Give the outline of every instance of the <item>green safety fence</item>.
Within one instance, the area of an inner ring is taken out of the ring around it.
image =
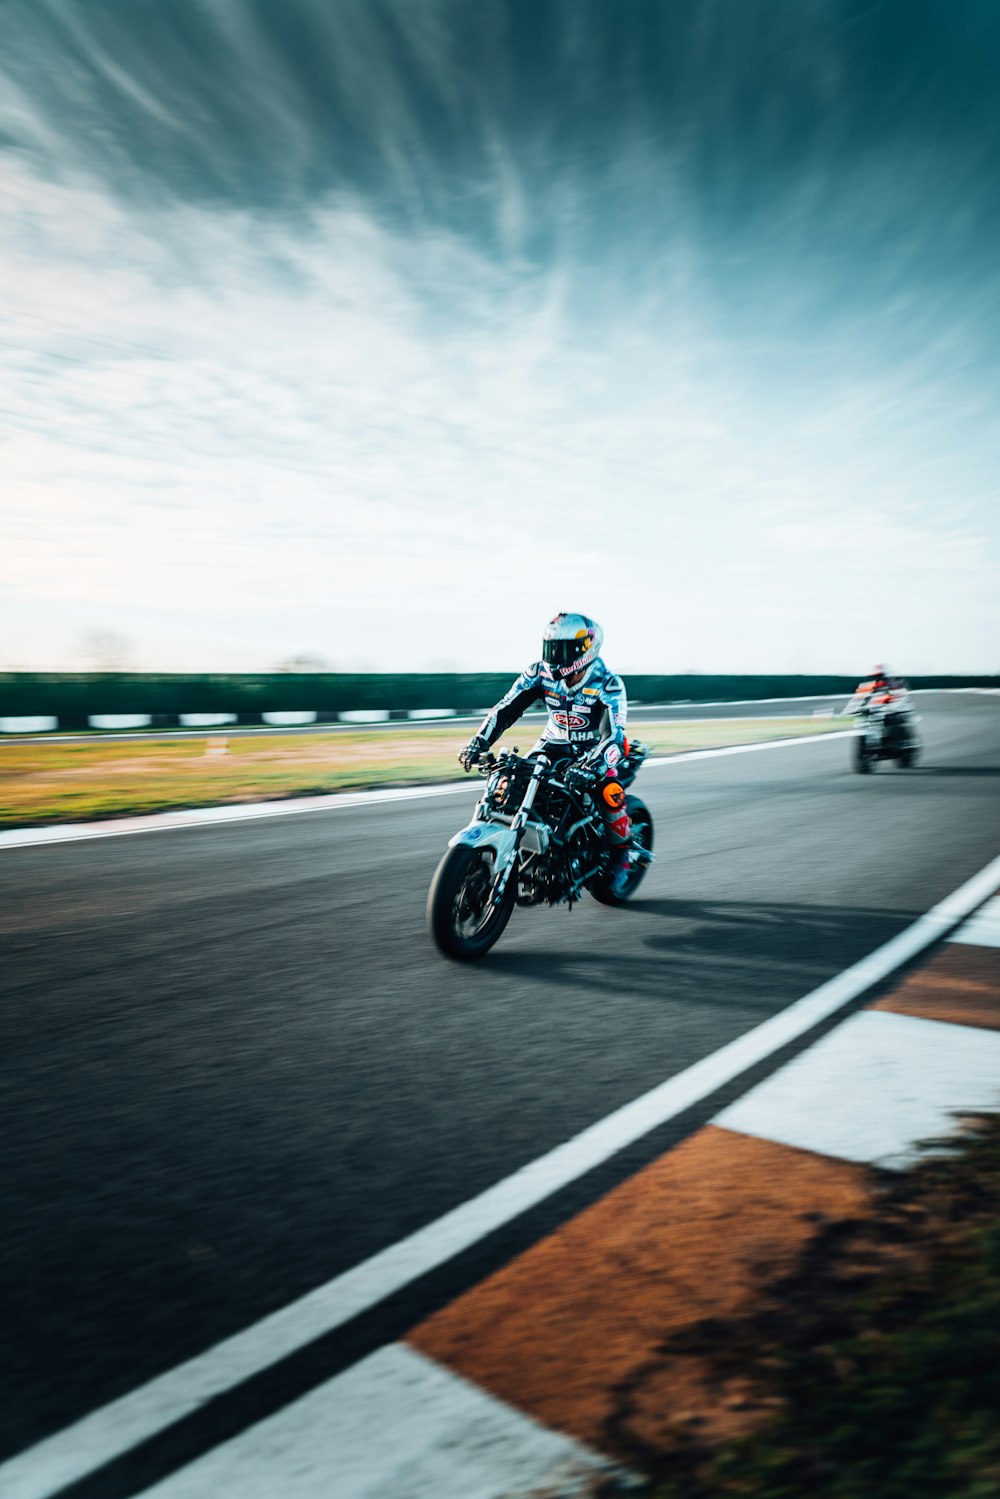
[[[351,711],[478,710],[497,700],[510,685],[515,673],[466,674],[462,673],[368,674],[329,673],[218,674],[114,673],[0,673],[0,717],[54,716],[62,726],[85,725],[89,716],[101,714],[148,714],[165,722],[187,713],[235,714],[247,721],[257,721],[264,712],[316,712],[321,718]],[[625,674],[630,701],[646,703],[708,702],[852,693],[857,676],[813,675],[779,675]],[[912,677],[913,687],[1000,687],[1000,676],[951,676]]]

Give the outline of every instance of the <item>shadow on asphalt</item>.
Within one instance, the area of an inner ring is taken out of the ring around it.
[[[918,766],[901,773],[909,777],[940,777],[944,776],[961,778],[986,777],[1000,777],[1000,767],[973,766],[969,767],[947,766]]]
[[[542,924],[535,925],[537,950],[504,950],[503,942],[484,959],[484,966],[513,978],[599,989],[610,996],[617,991],[688,1003],[731,1005],[772,1009],[787,990],[791,999],[883,944],[917,917],[918,913],[850,907],[823,908],[799,903],[743,902],[657,899],[637,900],[622,910],[607,910],[599,942],[594,942],[592,928],[575,952],[546,947]],[[634,918],[644,918],[641,928]]]
[[[642,938],[644,946],[668,953],[690,952],[716,956],[788,961],[817,960],[821,954],[837,954],[845,943],[866,950],[884,940],[886,929],[906,924],[916,916],[869,908],[824,908],[803,904],[756,902],[732,902],[657,899],[636,901],[624,911],[661,918],[674,929]]]

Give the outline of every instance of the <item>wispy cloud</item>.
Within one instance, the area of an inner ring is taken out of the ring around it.
[[[528,32],[520,8],[184,1],[142,9],[103,0],[84,9],[52,0],[10,8],[11,44],[0,70],[0,444],[3,479],[1,653],[10,661],[67,659],[74,632],[99,622],[125,630],[149,664],[257,666],[303,646],[349,661],[510,666],[532,648],[540,620],[573,603],[605,616],[624,667],[840,668],[891,652],[909,666],[996,668],[999,435],[990,402],[1000,281],[983,243],[998,204],[982,173],[987,135],[973,87],[945,131],[932,77],[909,55],[907,83],[840,4],[768,8],[731,27],[732,8],[634,7],[644,24],[612,22],[604,5],[540,6]],[[879,72],[912,108],[908,136],[877,107]]]

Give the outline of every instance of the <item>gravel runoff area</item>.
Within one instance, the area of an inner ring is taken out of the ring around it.
[[[468,735],[450,725],[402,730],[389,736],[372,730],[287,736],[261,734],[246,738],[219,734],[204,740],[170,738],[124,742],[29,743],[6,746],[0,762],[0,827],[24,827],[175,809],[264,800],[335,791],[421,784],[454,779],[460,774],[455,753]],[[653,753],[661,754],[822,733],[846,727],[844,718],[743,719],[736,721],[642,723],[640,736]],[[525,747],[536,738],[537,724],[510,732],[503,743]]]

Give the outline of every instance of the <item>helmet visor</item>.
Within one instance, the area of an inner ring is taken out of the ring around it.
[[[568,639],[546,639],[543,643],[543,660],[551,666],[564,668],[576,661],[590,649],[591,637],[586,635],[580,638]]]

